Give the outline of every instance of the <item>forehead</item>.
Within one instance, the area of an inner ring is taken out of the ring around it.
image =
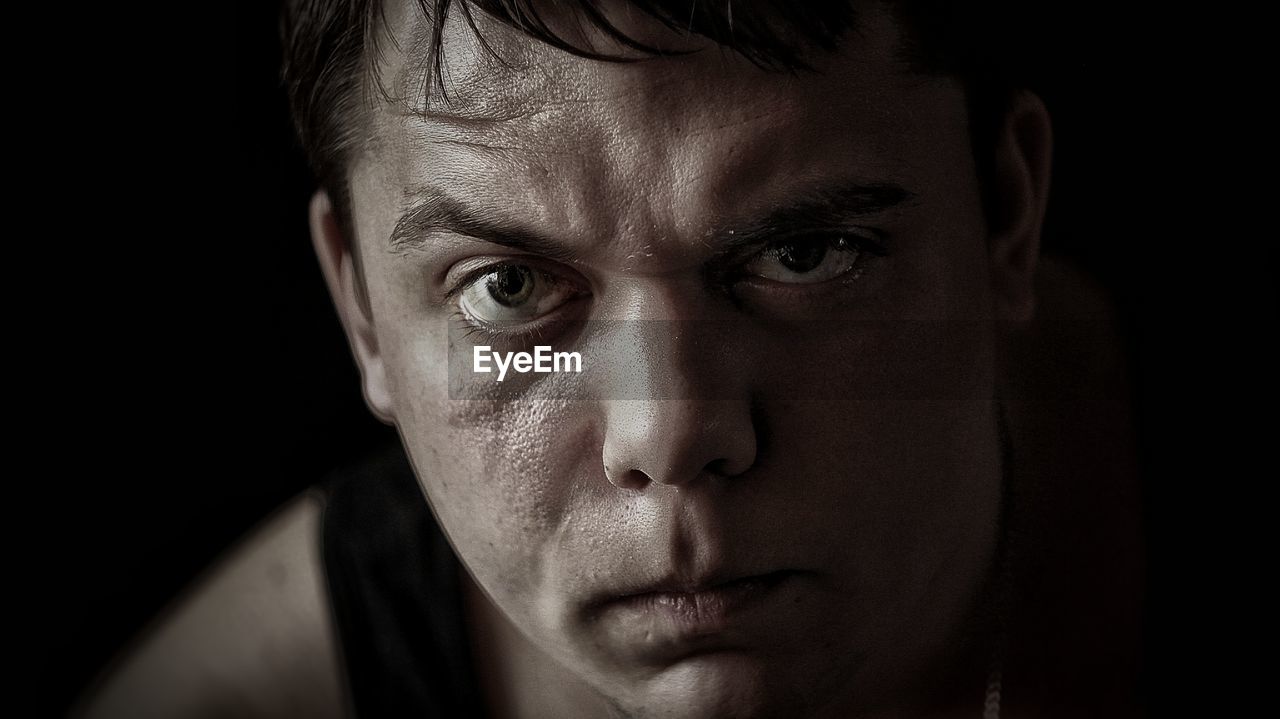
[[[443,75],[449,103],[428,92],[426,52],[429,24],[404,2],[387,13],[388,30],[397,42],[388,45],[377,72],[398,101],[380,104],[372,122],[373,148],[355,166],[356,184],[376,189],[393,213],[413,204],[414,198],[442,186],[477,203],[517,208],[524,217],[572,230],[597,233],[727,214],[745,204],[768,205],[771,193],[845,174],[843,179],[921,184],[925,167],[938,160],[939,147],[967,153],[963,93],[953,80],[914,74],[898,56],[900,33],[888,15],[870,3],[839,53],[810,55],[817,73],[770,73],[705,39],[679,37],[643,18],[614,16],[621,30],[648,43],[694,53],[614,64],[580,58],[537,41],[478,12],[473,12],[483,42],[455,10],[443,30]],[[601,203],[636,211],[599,213]],[[496,50],[501,61],[486,50],[482,42]]]

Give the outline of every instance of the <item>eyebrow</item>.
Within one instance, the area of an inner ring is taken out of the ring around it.
[[[724,258],[792,233],[837,228],[852,221],[877,215],[909,203],[916,198],[916,194],[897,184],[885,182],[847,182],[839,184],[801,190],[779,205],[767,210],[761,215],[742,223],[733,223],[709,232],[717,258]]]
[[[394,253],[423,249],[429,233],[433,231],[447,231],[561,261],[567,261],[577,257],[578,252],[550,238],[485,213],[434,187],[429,187],[421,192],[422,199],[399,218],[390,235],[387,248]]]
[[[702,242],[714,248],[717,258],[729,255],[797,230],[835,227],[853,220],[882,213],[911,201],[917,195],[894,183],[845,182],[837,185],[801,190],[783,202],[746,221],[728,222],[708,231]],[[424,249],[429,232],[446,231],[560,261],[572,261],[580,256],[581,252],[549,237],[516,225],[472,207],[437,188],[429,187],[418,194],[423,198],[400,217],[389,236],[388,249],[395,253]]]

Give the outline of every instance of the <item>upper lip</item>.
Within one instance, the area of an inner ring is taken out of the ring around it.
[[[683,576],[676,572],[671,572],[656,581],[646,581],[619,591],[610,592],[595,604],[601,604],[609,602],[652,593],[695,593],[715,589],[723,585],[745,579],[770,575],[780,573],[776,571],[741,571],[729,569],[721,569],[693,577]]]

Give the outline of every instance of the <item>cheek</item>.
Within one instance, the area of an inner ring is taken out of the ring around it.
[[[502,401],[450,399],[444,335],[421,337],[382,337],[390,382],[397,404],[397,426],[443,529],[479,582],[492,592],[514,596],[534,592],[545,573],[545,549],[557,536],[575,504],[575,480],[589,463],[589,441],[574,441],[584,429],[573,421],[573,403],[552,401]]]
[[[860,610],[849,615],[847,631],[861,635],[911,622],[939,621],[972,591],[973,578],[982,576],[994,546],[1000,500],[1002,466],[993,389],[992,334],[986,322],[929,319],[851,322],[836,326],[841,331],[790,339],[788,352],[801,350],[808,361],[785,372],[780,363],[763,397],[759,476],[789,479],[768,485],[778,494],[766,503],[785,508],[790,524],[797,540],[811,546],[820,563],[837,569],[838,592]],[[874,626],[855,621],[854,616],[887,618]]]
[[[853,645],[876,648],[892,655],[924,651],[902,637],[943,637],[969,601],[994,554],[1000,502],[1001,470],[993,404],[980,401],[863,401],[780,403],[768,413],[781,421],[770,434],[770,460],[758,469],[764,475],[790,478],[772,504],[786,508],[786,514],[774,519],[791,527],[787,541],[811,547],[810,556],[829,571],[832,595],[840,597],[846,611],[830,617],[829,635],[849,637]]]
[[[1000,464],[993,402],[969,400],[885,400],[836,404],[842,415],[817,432],[817,441],[831,446],[825,454],[830,465],[816,474],[841,485],[822,488],[845,499],[851,512],[860,519],[853,530],[865,533],[866,548],[873,554],[899,558],[912,552],[944,551],[947,536],[991,528],[991,511],[997,504]]]

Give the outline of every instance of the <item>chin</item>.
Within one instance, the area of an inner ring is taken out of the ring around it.
[[[785,684],[777,667],[772,672],[758,654],[735,651],[718,651],[688,657],[655,672],[635,687],[637,692],[619,705],[628,719],[760,719],[810,716],[811,708],[806,698]]]

